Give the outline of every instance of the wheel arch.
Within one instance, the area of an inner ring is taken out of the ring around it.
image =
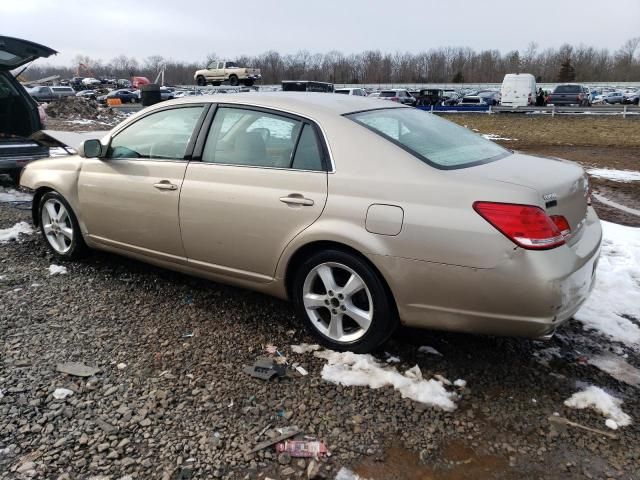
[[[322,240],[316,240],[300,246],[290,256],[286,265],[284,280],[287,298],[291,300],[292,294],[293,280],[298,269],[304,260],[314,253],[327,250],[337,250],[354,255],[364,262],[373,270],[380,280],[387,294],[394,311],[398,316],[398,311],[395,298],[391,289],[386,279],[378,267],[365,255],[357,249],[344,243],[336,241]]]
[[[39,227],[39,211],[40,201],[43,195],[48,192],[55,191],[52,187],[39,187],[35,192],[33,196],[32,205],[32,219],[34,226]]]

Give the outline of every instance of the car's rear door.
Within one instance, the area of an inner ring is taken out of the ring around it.
[[[153,111],[115,134],[104,158],[85,159],[79,176],[78,191],[80,203],[80,216],[92,240],[101,244],[174,261],[184,258],[178,215],[179,196],[190,153],[195,142],[195,137],[209,107],[204,105],[188,104]]]
[[[278,260],[286,245],[320,216],[326,201],[329,158],[318,128],[313,122],[276,112],[244,107],[227,105],[218,107],[208,133],[197,140],[203,144],[201,161],[191,161],[187,168],[180,200],[180,221],[183,242],[188,261],[213,273],[266,283],[273,277]]]

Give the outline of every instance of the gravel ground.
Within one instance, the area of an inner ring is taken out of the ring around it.
[[[289,304],[268,297],[174,273],[105,253],[92,252],[81,262],[67,263],[68,275],[49,276],[48,266],[55,262],[36,233],[20,241],[0,245],[0,348],[0,479],[85,479],[334,478],[342,466],[371,479],[601,479],[605,478],[640,479],[640,405],[638,387],[623,383],[587,363],[590,357],[607,351],[640,368],[640,351],[610,342],[572,321],[550,342],[401,329],[375,356],[385,359],[384,350],[400,358],[400,372],[418,364],[427,379],[436,374],[468,381],[454,412],[447,412],[403,398],[393,388],[342,387],[323,381],[319,374],[325,361],[308,354],[293,355],[289,345],[313,341],[301,329]],[[243,453],[259,442],[278,435],[277,428],[292,426],[325,442],[333,455],[320,459],[315,473],[306,474],[311,461],[279,456],[271,446],[254,454]],[[590,410],[573,410],[563,404],[573,393],[592,383],[624,400],[623,408],[636,422],[615,432],[606,428],[603,416]],[[310,374],[303,377],[292,371],[287,378],[267,383],[242,373],[243,365],[252,363],[270,343],[277,346],[292,361],[300,361]],[[77,361],[100,369],[93,377],[80,378],[57,372],[57,363]],[[29,212],[0,203],[0,229],[29,219]],[[553,413],[584,426],[613,433],[616,438],[549,421]],[[57,387],[73,390],[73,395],[59,401],[52,396]],[[443,356],[418,353],[420,344],[435,347]]]

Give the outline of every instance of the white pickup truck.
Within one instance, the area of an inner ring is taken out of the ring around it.
[[[204,86],[208,83],[217,86],[222,84],[222,82],[227,82],[234,87],[240,84],[248,86],[252,86],[256,80],[261,79],[261,74],[259,69],[240,67],[234,62],[214,61],[209,64],[206,68],[195,72],[194,79],[199,86]]]

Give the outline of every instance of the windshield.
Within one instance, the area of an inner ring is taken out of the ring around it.
[[[379,96],[384,97],[393,97],[397,96],[397,92],[393,91],[382,91]]]
[[[393,108],[372,110],[345,115],[347,117],[396,144],[432,166],[442,169],[451,169],[467,167],[499,159],[510,154],[508,150],[464,128],[430,113],[411,108]]]

